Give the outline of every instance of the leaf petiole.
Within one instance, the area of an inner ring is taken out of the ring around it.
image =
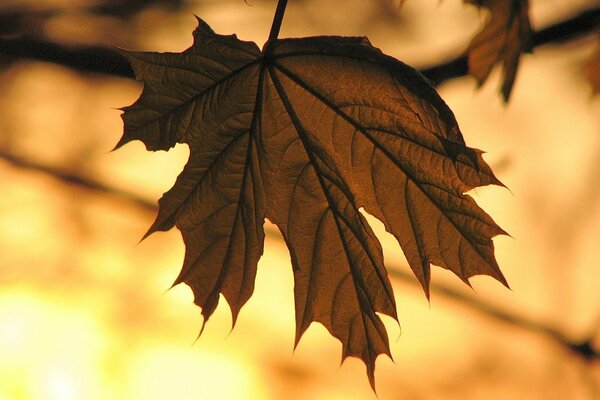
[[[278,0],[278,2],[273,21],[271,29],[269,36],[269,41],[277,39],[280,30],[284,15],[287,4],[287,0]]]

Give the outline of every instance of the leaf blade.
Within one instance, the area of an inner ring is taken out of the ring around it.
[[[269,189],[279,193],[288,192],[290,199],[285,202],[290,206],[287,210],[269,208],[269,215],[280,228],[293,256],[297,321],[296,344],[312,321],[321,322],[343,345],[343,358],[354,356],[361,358],[365,362],[370,382],[374,387],[374,369],[377,356],[383,353],[391,356],[386,330],[376,312],[381,312],[396,318],[395,304],[391,287],[384,268],[382,250],[375,236],[349,196],[350,192],[334,171],[329,170],[326,164],[313,149],[304,126],[295,111],[297,104],[289,98],[280,79],[271,68],[270,74],[275,90],[301,143],[304,154],[298,150],[298,168],[302,175],[301,184],[290,186],[273,177],[269,178]],[[303,191],[298,194],[297,187],[302,187]],[[306,217],[312,210],[313,218]],[[316,233],[306,236],[307,231]]]
[[[124,134],[118,146],[135,139],[143,141],[149,150],[167,150],[178,142],[190,145],[190,158],[172,188],[159,200],[159,213],[147,234],[176,227],[181,231],[186,249],[184,264],[175,284],[183,282],[191,287],[206,323],[216,308],[221,294],[229,302],[234,325],[240,310],[253,293],[258,261],[262,255],[264,240],[263,221],[268,218],[278,226],[290,251],[295,283],[296,334],[295,346],[313,321],[323,324],[342,344],[342,360],[351,356],[363,359],[373,389],[376,358],[381,354],[391,355],[386,329],[378,313],[397,319],[395,297],[384,265],[382,247],[359,208],[379,218],[400,244],[427,295],[431,263],[450,269],[464,281],[477,274],[487,274],[506,284],[493,255],[493,237],[504,232],[465,192],[479,186],[500,183],[482,157],[482,151],[468,147],[449,107],[419,72],[372,47],[366,38],[320,37],[268,41],[262,53],[255,44],[216,34],[200,19],[192,47],[181,53],[125,53],[145,87],[139,100],[124,109]]]
[[[322,72],[332,68],[322,60],[312,62],[310,68],[305,64],[295,69],[305,68],[304,74],[291,71],[291,60],[295,57],[306,56],[304,52],[296,50],[287,54],[284,60],[279,60],[275,66],[317,100],[308,107],[315,115],[322,115],[328,108],[349,126],[347,135],[353,139],[347,140],[340,135],[322,140],[323,153],[340,155],[337,168],[341,171],[351,171],[355,178],[347,177],[348,181],[354,181],[353,189],[360,205],[383,222],[386,227],[398,240],[409,260],[410,265],[428,295],[429,262],[451,269],[464,281],[476,273],[485,273],[507,284],[494,259],[486,256],[487,266],[478,261],[477,267],[468,267],[468,275],[454,256],[451,263],[441,257],[439,244],[434,248],[427,244],[437,240],[433,234],[427,234],[427,243],[413,235],[407,235],[405,227],[414,225],[408,209],[403,213],[404,217],[397,217],[397,203],[388,203],[385,199],[406,199],[406,194],[403,190],[392,191],[395,182],[404,182],[408,178],[425,194],[425,201],[434,204],[437,210],[428,210],[426,214],[435,213],[438,219],[444,214],[444,203],[432,197],[423,187],[427,185],[436,185],[454,197],[454,203],[469,204],[471,218],[470,223],[485,222],[490,229],[485,230],[481,224],[475,236],[462,235],[465,243],[472,245],[473,256],[478,256],[476,251],[480,246],[477,242],[478,235],[486,238],[486,246],[492,246],[491,237],[504,233],[493,221],[462,193],[475,187],[490,184],[501,184],[481,157],[481,152],[466,147],[454,118],[444,113],[447,108],[441,99],[434,97],[430,105],[436,112],[417,107],[411,108],[413,104],[419,106],[418,101],[405,98],[401,105],[397,102],[392,123],[402,118],[402,125],[381,126],[382,114],[364,113],[365,109],[370,111],[376,103],[362,104],[356,100],[364,97],[364,90],[382,79],[386,72],[410,68],[400,64],[390,66],[391,61],[387,58],[377,59],[377,54],[370,49],[363,58],[358,58],[361,49],[348,49],[347,43],[343,43],[338,50],[329,49],[328,60],[332,52],[340,57],[344,54],[351,54],[351,61],[346,60],[345,69],[351,70],[348,64],[357,60],[366,61],[369,65],[362,65],[347,73],[349,77],[341,77],[345,72],[336,71],[336,78]],[[391,99],[393,94],[383,89],[396,86],[389,82],[373,89],[376,93],[368,99]],[[393,174],[396,169],[402,170],[401,174],[381,185],[373,181],[375,175]],[[351,115],[337,106],[332,98],[336,96],[346,96],[336,101],[359,109],[352,111],[357,115]],[[336,79],[348,81],[350,76],[359,85],[343,85],[344,91],[335,90],[339,85]],[[353,130],[362,136],[359,146],[362,151],[353,152],[356,141]],[[436,156],[438,160],[428,167],[419,163]],[[382,111],[391,106],[387,100],[376,106]],[[359,72],[364,73],[370,68],[375,68],[363,79]],[[381,187],[379,198],[372,196],[378,191],[377,186]],[[431,117],[427,120],[418,116],[426,113]],[[384,163],[373,171],[373,163]],[[304,45],[301,39],[296,39],[294,44]],[[432,90],[420,92],[430,95],[436,93]],[[361,159],[357,159],[355,154],[367,154]],[[311,123],[318,126],[320,122],[315,118]],[[406,123],[412,118],[417,123],[413,124]],[[336,45],[328,37],[328,45]],[[412,148],[406,151],[407,142]],[[461,234],[457,227],[454,234]],[[412,92],[403,94],[409,98]],[[420,91],[418,85],[414,92]],[[340,145],[335,146],[336,139]]]

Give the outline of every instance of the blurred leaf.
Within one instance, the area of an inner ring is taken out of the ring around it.
[[[394,296],[384,265],[381,246],[359,209],[363,208],[380,219],[398,240],[427,294],[431,262],[454,271],[463,281],[476,274],[488,274],[505,283],[494,257],[492,237],[504,232],[464,192],[480,185],[499,184],[479,151],[466,146],[451,110],[417,71],[371,46],[366,38],[318,37],[269,41],[261,53],[256,44],[214,33],[206,23],[199,21],[192,47],[181,53],[123,52],[145,86],[140,99],[123,111],[125,130],[118,147],[132,140],[141,140],[149,150],[167,150],[177,143],[188,143],[191,157],[174,185],[159,201],[159,215],[147,234],[178,226],[187,248],[183,268],[175,283],[186,282],[192,289],[206,321],[215,310],[221,292],[232,308],[233,322],[253,291],[257,264],[263,250],[263,221],[267,217],[280,228],[291,255],[295,280],[296,344],[313,320],[321,323],[343,344],[343,358],[354,355],[365,361],[370,382],[374,385],[375,359],[382,353],[390,355],[387,333],[377,311],[397,319]]]
[[[501,92],[506,103],[509,99],[516,76],[520,57],[522,52],[530,52],[532,48],[531,41],[532,35],[528,12],[528,0],[466,0],[464,1],[489,10],[489,19],[483,28],[473,39],[467,48],[469,70],[470,74],[475,77],[480,86],[486,81],[494,65],[502,63],[503,73]]]
[[[600,46],[598,46],[596,50],[592,55],[587,61],[584,66],[584,72],[594,94],[600,93]]]

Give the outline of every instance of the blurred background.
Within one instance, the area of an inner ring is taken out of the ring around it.
[[[157,199],[170,188],[189,155],[185,145],[166,152],[148,153],[139,141],[111,153],[123,131],[119,108],[133,103],[142,91],[113,47],[157,51],[181,51],[190,46],[197,15],[209,23],[216,32],[263,44],[268,35],[276,0],[2,0],[0,7],[0,400],[154,399],[374,399],[362,362],[348,358],[340,368],[341,346],[322,326],[313,324],[293,352],[294,325],[292,272],[288,252],[276,231],[268,225],[264,257],[260,260],[256,289],[232,330],[229,310],[223,300],[200,338],[201,316],[187,285],[168,289],[180,270],[184,249],[179,232],[158,233],[138,244],[155,216]],[[433,269],[431,301],[425,298],[394,239],[375,221],[395,290],[401,327],[386,318],[394,359],[379,358],[376,373],[378,399],[600,399],[600,96],[593,94],[593,76],[598,84],[598,29],[587,34],[541,46],[523,58],[509,105],[502,104],[497,70],[480,91],[470,76],[449,80],[437,88],[456,115],[468,145],[487,151],[486,159],[509,189],[482,187],[470,194],[512,237],[495,238],[497,258],[512,290],[486,277],[472,278],[473,290],[439,267]],[[375,47],[418,68],[431,67],[459,56],[486,19],[483,12],[458,0],[396,2],[385,0],[290,0],[280,37],[332,34],[368,36]],[[536,31],[600,6],[599,1],[530,0],[532,25]]]

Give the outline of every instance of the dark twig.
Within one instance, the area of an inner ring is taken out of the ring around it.
[[[134,73],[126,59],[115,49],[97,46],[83,47],[68,47],[53,42],[24,37],[15,39],[0,39],[0,62],[5,62],[9,59],[30,59],[63,65],[82,72],[98,73],[127,78],[135,79]]]
[[[580,37],[583,34],[596,31],[600,35],[600,8],[596,8],[585,11],[574,17],[557,24],[549,26],[535,33],[533,40],[534,47],[548,44],[557,44]]]
[[[432,282],[430,285],[433,295],[440,295],[478,312],[482,315],[494,320],[522,329],[537,333],[550,339],[569,352],[587,361],[600,360],[600,353],[593,345],[594,338],[600,333],[600,318],[593,326],[588,338],[582,341],[573,341],[561,332],[553,327],[521,317],[462,293],[448,286]],[[17,167],[46,174],[68,185],[74,185],[93,192],[125,201],[155,214],[158,210],[156,203],[132,193],[114,188],[95,180],[64,171],[57,168],[27,160],[4,151],[0,151],[0,158]],[[388,270],[392,278],[415,286],[416,291],[421,289],[415,278],[398,265],[388,264]],[[266,231],[271,237],[281,238],[278,230],[266,224]]]

